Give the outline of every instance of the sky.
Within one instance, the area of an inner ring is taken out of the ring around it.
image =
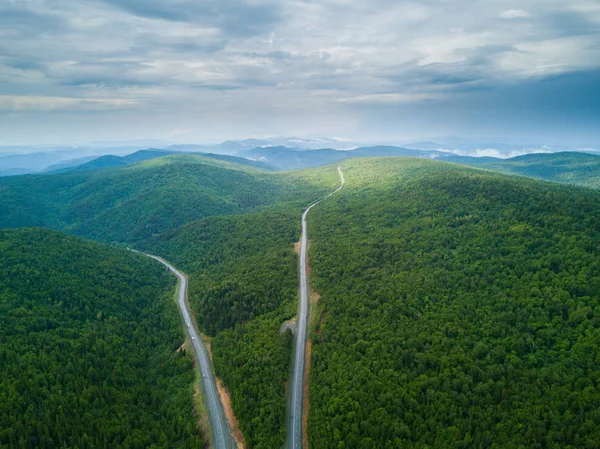
[[[0,145],[47,144],[146,139],[193,143],[278,135],[338,138],[370,143],[403,142],[449,136],[509,143],[565,145],[600,148],[600,2],[596,0],[368,0],[0,0]]]

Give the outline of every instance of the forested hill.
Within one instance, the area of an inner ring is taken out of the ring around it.
[[[321,166],[348,159],[370,157],[407,157],[431,159],[462,164],[510,174],[514,174],[556,182],[600,189],[600,156],[577,152],[565,152],[542,154],[530,154],[507,159],[503,159],[491,157],[481,157],[459,156],[446,151],[409,149],[391,146],[360,147],[353,150],[336,150],[332,149],[310,150],[303,150],[285,147],[260,147],[239,152],[238,155],[258,161],[264,161],[281,170],[286,170]]]
[[[343,190],[314,209],[309,216],[311,280],[321,296],[312,340],[313,358],[310,386],[309,439],[311,447],[420,448],[502,448],[597,447],[600,443],[600,247],[600,192],[502,175],[432,161],[390,158],[343,161],[346,184]]]
[[[300,201],[314,199],[312,185],[318,186],[317,180],[308,184],[302,180],[261,171],[254,167],[236,164],[230,161],[190,155],[172,155],[110,170],[46,175],[31,175],[0,178],[0,227],[44,226],[62,230],[81,236],[109,242],[133,242],[145,239],[195,220],[210,216],[237,214],[283,201]]]
[[[506,173],[515,174],[556,182],[600,189],[600,156],[575,152],[561,152],[548,154],[532,154],[506,159],[462,157],[456,156],[448,158],[449,161]]]
[[[600,237],[600,192],[570,187],[430,160],[387,157],[341,161],[347,184],[339,193],[316,206],[309,215],[311,281],[321,295],[313,331],[309,426],[310,447],[437,447],[596,447],[600,441],[599,359]],[[20,176],[0,179],[0,227],[43,225],[104,241],[125,243],[164,256],[190,275],[190,301],[202,330],[210,335],[216,373],[230,390],[234,409],[249,447],[282,447],[285,432],[285,388],[291,357],[291,335],[279,332],[282,322],[294,316],[297,304],[297,259],[292,244],[300,237],[300,216],[304,207],[339,185],[335,165],[296,172],[265,172],[252,167],[190,155],[170,155],[112,169],[41,176]],[[154,419],[130,406],[122,417],[126,429],[135,409],[145,433],[131,433],[143,447],[165,434],[170,447],[197,447],[191,409],[190,358],[172,358],[182,332],[172,298],[172,281],[157,264],[137,256],[47,230],[0,231],[0,286],[9,308],[0,310],[1,330],[12,329],[0,346],[0,370],[32,370],[28,378],[0,376],[13,396],[0,395],[0,404],[18,404],[27,420],[0,421],[2,439],[29,434],[22,428],[50,418],[36,408],[28,412],[24,404],[64,391],[84,391],[85,382],[96,382],[109,369],[100,363],[91,370],[86,357],[58,360],[55,376],[45,381],[36,362],[64,354],[90,351],[95,360],[111,362],[118,374],[89,393],[66,397],[78,407],[115,409],[119,395],[104,391],[112,386],[130,390],[130,398],[155,411]],[[59,428],[80,418],[85,425],[87,438],[106,438],[89,446],[127,447],[111,417],[67,415],[67,405],[57,399],[49,409],[62,411]],[[141,358],[152,361],[143,383],[118,384],[118,379],[138,378]],[[19,348],[40,347],[22,359],[4,343],[10,337]],[[144,354],[131,367],[119,358],[126,353]],[[21,299],[35,288],[40,290],[33,306]],[[173,427],[169,419],[174,408],[185,415]],[[143,349],[147,338],[155,338],[153,350]],[[38,343],[46,338],[58,351]],[[60,322],[77,322],[63,331]],[[54,280],[47,285],[34,276]],[[85,445],[68,440],[71,447]],[[154,300],[163,291],[164,301]]]
[[[159,264],[143,256],[44,229],[31,228],[15,230],[0,230],[0,396],[0,447],[18,448],[95,447],[128,448],[137,447],[176,448],[202,447],[203,442],[193,415],[193,389],[194,375],[191,355],[177,349],[185,339],[174,298],[174,281]]]
[[[159,149],[148,149],[139,151],[123,156],[107,155],[101,156],[77,165],[70,165],[67,167],[62,167],[52,170],[51,166],[44,173],[63,173],[100,170],[120,167],[144,161],[160,158],[166,156],[180,154],[184,159],[186,156],[199,156],[205,159],[226,162],[237,165],[241,165],[250,168],[271,170],[270,166],[260,161],[252,161],[248,159],[238,157],[207,153],[183,153],[175,151]]]

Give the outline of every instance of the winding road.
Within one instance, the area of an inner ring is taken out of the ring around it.
[[[288,438],[290,449],[302,449],[302,443],[303,392],[307,328],[308,306],[308,281],[306,259],[307,261],[307,226],[306,219],[308,212],[322,201],[328,198],[337,192],[344,186],[345,182],[341,167],[337,167],[341,182],[340,186],[329,194],[310,205],[304,212],[302,216],[302,232],[300,254],[300,300],[297,327],[291,402],[289,416],[290,423],[288,427],[290,434]]]
[[[213,430],[214,444],[214,449],[232,449],[236,448],[236,444],[226,418],[222,404],[220,400],[212,370],[212,365],[207,353],[207,351],[202,342],[191,318],[186,301],[187,293],[187,280],[186,276],[169,263],[158,257],[150,254],[140,253],[158,261],[167,267],[170,271],[176,275],[179,280],[178,304],[188,332],[192,340],[193,345],[199,365],[206,398],[206,403],[209,413],[210,422]]]

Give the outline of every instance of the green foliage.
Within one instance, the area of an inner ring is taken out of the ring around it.
[[[518,178],[512,178],[436,162],[401,159],[380,159],[343,162],[347,185],[340,193],[318,206],[309,215],[312,280],[321,297],[319,305],[320,328],[312,334],[313,344],[310,392],[309,437],[311,448],[437,447],[442,448],[501,447],[506,448],[597,447],[600,442],[600,323],[600,195],[596,192]]]
[[[19,176],[0,178],[0,227],[45,226],[101,241],[130,243],[147,239],[195,220],[210,216],[236,214],[285,201],[298,201],[319,191],[319,181],[308,176],[273,174],[230,162],[190,155],[174,155],[145,161],[122,168],[93,172]]]
[[[211,217],[191,223],[150,240],[140,243],[140,247],[160,254],[190,275],[189,298],[200,328],[214,336],[212,344],[215,371],[230,391],[234,410],[249,448],[273,448],[282,446],[285,432],[285,396],[284,385],[289,373],[291,335],[278,333],[282,322],[295,314],[297,307],[297,258],[292,246],[300,237],[300,216],[305,206],[334,188],[338,180],[335,168],[328,167],[323,169],[274,175],[281,186],[296,185],[298,204],[278,204],[265,211],[230,217]]]
[[[159,239],[146,242],[144,248],[151,248],[190,274],[189,299],[201,330],[210,335],[286,306],[297,294],[297,258],[293,251],[293,243],[297,240],[300,229],[298,209],[275,211],[228,217],[212,217],[192,223],[165,235]]]
[[[163,256],[190,275],[189,298],[200,328],[206,333],[213,336],[218,332],[267,313],[282,310],[282,318],[295,313],[295,308],[288,303],[297,296],[297,258],[293,251],[293,245],[299,238],[301,227],[299,218],[305,206],[330,191],[337,184],[335,168],[330,167],[320,170],[271,175],[282,191],[280,195],[287,196],[293,192],[298,196],[296,202],[276,204],[261,212],[249,214],[204,218],[137,244],[139,248]],[[286,186],[293,187],[286,191]]]
[[[175,352],[182,341],[182,328],[173,295],[174,281],[157,263],[132,253],[42,229],[0,230],[0,394],[0,447],[15,448],[92,447],[129,448],[155,447],[201,447],[203,443],[192,412],[193,381],[192,358],[183,351]]]
[[[561,152],[548,154],[531,154],[504,160],[489,158],[455,158],[457,162],[501,172],[521,175],[544,180],[587,187],[596,189],[600,189],[600,156],[575,152]]]
[[[246,323],[239,324],[234,328],[219,333],[212,343],[215,370],[232,393],[232,403],[248,448],[263,449],[282,447],[285,436],[285,383],[288,377],[292,339],[291,331],[280,334],[281,319],[268,316],[262,316]]]
[[[297,257],[293,251],[293,244],[300,232],[300,209],[292,209],[231,217],[212,217],[189,224],[154,241],[146,242],[149,246],[190,274],[189,300],[200,328],[215,337],[212,342],[214,367],[217,374],[231,392],[233,408],[249,447],[262,448],[282,447],[285,430],[285,400],[284,383],[288,376],[290,356],[290,337],[278,334],[281,323],[295,314],[297,291]]]
[[[313,345],[310,397],[309,436],[312,447],[595,447],[600,441],[598,300],[600,296],[600,196],[595,192],[478,171],[432,161],[385,158],[343,162],[347,186],[309,214],[312,279],[321,296]],[[281,322],[296,313],[297,259],[291,245],[299,238],[301,209],[337,185],[335,167],[301,172],[269,173],[187,155],[154,159],[123,168],[99,172],[0,178],[0,226],[44,225],[106,241],[129,243],[167,258],[190,275],[190,301],[202,330],[213,336],[214,367],[232,393],[233,407],[248,442],[254,447],[280,447],[283,441],[285,408],[284,387],[290,360],[290,334],[278,334]],[[133,255],[40,230],[1,232],[0,287],[0,360],[10,362],[0,364],[0,444],[18,447],[89,446],[133,447],[195,445],[198,439],[191,414],[191,358],[174,353],[182,333],[173,299],[162,295],[173,285],[156,264]],[[20,244],[11,244],[22,231],[47,237],[19,236]]]
[[[27,176],[0,179],[0,226],[45,225],[102,240],[124,242],[164,257],[190,275],[190,301],[201,329],[215,337],[214,346],[216,371],[231,391],[235,410],[247,439],[256,447],[270,447],[273,441],[283,442],[285,407],[283,380],[288,376],[289,346],[286,338],[274,330],[284,321],[295,314],[297,290],[297,260],[292,248],[300,233],[300,215],[305,206],[331,190],[338,181],[336,171],[331,167],[319,170],[279,173],[258,172],[255,168],[235,166],[231,161],[210,161],[191,155],[178,155],[149,160],[123,168],[93,173],[75,173],[47,176]],[[210,215],[236,214],[257,209],[263,212],[245,215],[214,217]],[[245,343],[236,346],[233,339],[239,333],[244,333]],[[245,356],[245,363],[232,364],[230,360],[239,360],[241,354]],[[256,425],[255,416],[260,416],[262,424]],[[250,369],[255,375],[245,376]]]

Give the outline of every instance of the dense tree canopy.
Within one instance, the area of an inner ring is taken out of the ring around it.
[[[514,174],[556,182],[600,189],[600,156],[576,152],[561,152],[548,154],[530,154],[507,159],[464,157],[451,157],[458,163],[480,167],[495,171]]]
[[[297,291],[297,258],[292,249],[300,231],[300,209],[282,210],[229,217],[212,217],[192,223],[159,239],[148,242],[149,246],[190,273],[189,299],[201,329],[216,337],[212,340],[213,358],[216,372],[231,392],[233,407],[248,446],[258,448],[278,448],[283,444],[285,429],[285,397],[284,384],[289,372],[291,335],[279,333],[282,322],[295,314]]]
[[[347,187],[311,212],[310,223],[312,281],[320,294],[319,327],[313,334],[313,359],[310,388],[309,440],[313,448],[448,447],[597,447],[600,442],[600,325],[600,246],[600,193],[491,174],[435,162],[395,159],[344,162]]]
[[[200,327],[205,332],[216,337],[212,341],[215,371],[231,392],[234,410],[248,446],[263,449],[281,447],[285,436],[285,393],[284,384],[288,376],[291,357],[291,334],[280,334],[281,323],[295,315],[297,306],[297,257],[292,248],[300,235],[300,216],[305,206],[334,188],[338,180],[335,168],[277,174],[281,188],[285,191],[292,185],[297,193],[297,201],[274,204],[264,211],[227,217],[210,217],[190,223],[180,228],[139,243],[139,247],[162,255],[190,274],[189,299]]]
[[[598,447],[600,443],[599,382],[600,196],[597,192],[495,174],[433,161],[393,158],[344,161],[347,186],[309,213],[312,282],[321,296],[316,314],[310,392],[309,439],[313,448],[446,447]],[[233,407],[250,448],[281,447],[285,431],[285,387],[291,359],[291,334],[280,332],[281,323],[294,315],[297,307],[297,257],[291,248],[300,235],[300,215],[306,205],[334,188],[338,181],[335,167],[285,173],[267,173],[225,162],[211,163],[193,156],[170,156],[110,171],[0,178],[0,226],[44,225],[105,241],[125,243],[164,257],[190,275],[190,302],[201,330],[212,336],[215,371],[231,392]],[[182,340],[181,325],[172,296],[173,281],[158,264],[138,256],[41,229],[0,232],[0,362],[0,411],[0,446],[17,447],[189,447],[201,444],[192,413],[192,358],[177,349]]]
[[[197,427],[192,405],[194,375],[191,357],[183,351],[177,351],[183,340],[182,327],[173,297],[174,279],[155,262],[130,252],[66,236],[58,232],[35,229],[0,230],[0,381],[0,447],[13,448],[103,447],[120,448],[186,448],[202,446],[202,438]]]
[[[308,201],[323,191],[322,181],[314,175],[285,174],[262,172],[249,166],[189,155],[172,155],[128,166],[97,172],[78,172],[59,174],[0,177],[0,227],[44,226],[61,230],[81,236],[111,243],[116,242],[131,243],[145,240],[193,221],[210,216],[238,214],[285,201],[299,202]]]
[[[329,191],[338,182],[335,169],[282,173],[267,173],[225,162],[207,164],[201,157],[179,155],[150,160],[138,165],[92,173],[69,173],[47,176],[25,176],[0,179],[0,225],[20,226],[32,223],[49,226],[103,240],[124,242],[166,258],[190,275],[190,301],[201,330],[216,337],[213,342],[216,372],[231,391],[234,408],[247,441],[251,447],[266,448],[280,445],[283,441],[285,409],[284,383],[288,373],[290,354],[290,335],[278,333],[281,322],[294,315],[296,306],[297,260],[292,248],[300,233],[299,217],[304,206]],[[257,209],[263,211],[245,215],[215,217]]]

